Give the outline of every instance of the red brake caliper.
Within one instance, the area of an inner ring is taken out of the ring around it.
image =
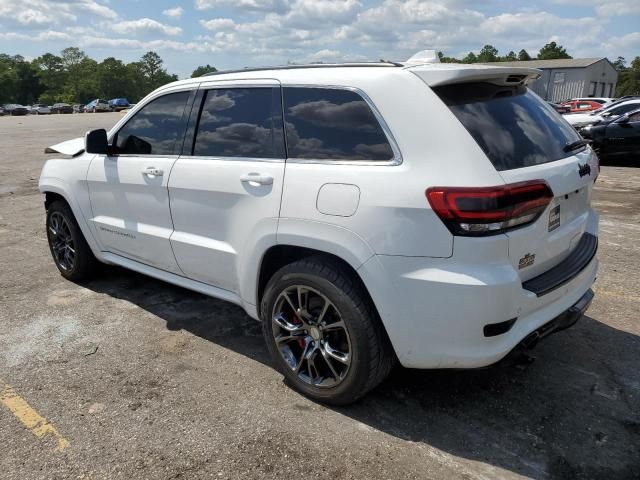
[[[303,337],[297,339],[297,342],[302,350],[304,350],[305,345],[305,341]],[[294,321],[293,323],[297,325],[301,325],[303,323],[301,319],[294,313]]]

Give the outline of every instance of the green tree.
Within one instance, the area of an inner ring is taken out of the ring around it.
[[[477,57],[477,62],[482,63],[493,62],[498,61],[498,50],[491,45],[485,45],[480,51]]]
[[[66,73],[63,66],[61,57],[46,52],[45,54],[33,60],[32,64],[37,71],[41,82],[44,88],[44,95],[53,99],[55,104],[55,97],[61,93],[66,82]]]
[[[503,57],[500,58],[501,61],[516,61],[519,59],[514,51],[509,51],[509,53]]]
[[[616,60],[612,63],[614,67],[618,72],[622,72],[626,71],[627,67],[626,66],[626,60],[623,56],[618,56]]]
[[[67,75],[67,81],[64,90],[64,94],[65,100],[72,103],[80,100],[80,85],[82,82],[83,62],[89,58],[87,56],[83,51],[76,47],[68,47],[61,51],[61,61]]]
[[[82,60],[78,68],[80,77],[77,90],[71,98],[67,97],[67,101],[70,103],[87,103],[91,100],[100,96],[100,92],[98,78],[98,62],[88,57]]]
[[[177,76],[168,74],[166,70],[163,67],[163,59],[155,52],[152,51],[148,52],[141,58],[140,65],[141,70],[146,80],[149,92],[167,83],[177,80]]]
[[[40,95],[44,90],[44,88],[40,81],[37,70],[29,62],[21,61],[16,64],[17,87],[15,93],[17,102],[26,105],[31,104],[36,102]]]
[[[25,61],[23,56],[18,55],[12,56],[4,54],[0,54],[0,103],[16,103],[29,104],[35,101],[43,90],[37,71],[30,63]]]
[[[561,45],[559,45],[552,41],[541,48],[538,54],[537,59],[541,60],[558,59],[570,59],[572,58]]]
[[[443,54],[443,52],[439,51],[437,53],[439,59],[441,63],[458,63],[462,62],[458,59],[454,57],[448,57]]]
[[[199,77],[207,73],[216,72],[218,72],[216,68],[208,64],[205,66],[199,66],[192,72],[191,77],[192,78]]]
[[[533,59],[531,57],[525,49],[521,49],[518,54],[518,60],[523,61],[528,61]]]
[[[16,69],[15,67],[16,63],[15,57],[5,54],[0,54],[0,103],[2,104],[16,101],[15,98],[18,85],[18,81]]]
[[[631,95],[640,95],[640,56],[636,56],[628,68],[621,72],[620,72],[616,88],[616,96]]]
[[[96,78],[99,96],[108,99],[123,97],[128,98],[127,95],[134,90],[132,79],[126,66],[122,61],[112,57],[108,57],[101,62],[97,66]]]
[[[478,62],[478,58],[473,52],[469,52],[462,60],[462,63],[474,63]]]

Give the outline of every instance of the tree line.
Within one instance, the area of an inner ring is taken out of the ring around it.
[[[9,103],[31,104],[36,103],[52,104],[57,102],[76,103],[86,103],[95,98],[108,99],[122,97],[136,103],[149,92],[162,85],[178,79],[177,75],[168,73],[160,56],[152,51],[145,53],[138,61],[127,63],[113,57],[106,58],[100,62],[90,58],[80,48],[70,47],[61,51],[59,55],[46,53],[30,61],[19,55],[0,54],[0,104]],[[510,51],[505,55],[500,55],[498,49],[491,45],[485,45],[477,54],[470,52],[461,59],[446,56],[441,52],[437,52],[441,62],[477,63],[558,59],[572,58],[563,47],[555,42],[550,42],[542,47],[534,58],[524,48],[517,53]],[[622,56],[612,63],[619,73],[616,96],[640,94],[640,57],[635,57],[629,66]],[[195,68],[191,76],[197,77],[217,70],[209,64]]]
[[[0,54],[0,104],[13,102],[24,104],[40,103],[51,104],[58,102],[75,103],[86,103],[96,98],[110,98],[124,97],[132,102],[136,102],[157,87],[178,79],[177,75],[168,74],[164,67],[162,58],[156,52],[147,52],[137,62],[125,63],[113,57],[109,57],[100,62],[90,58],[80,48],[71,47],[63,49],[59,56],[48,52],[30,61],[19,55]]]
[[[561,59],[569,59],[574,58],[568,54],[565,48],[555,42],[550,42],[542,47],[539,51],[536,57],[532,57],[525,49],[521,49],[517,54],[513,51],[509,51],[506,55],[500,56],[497,48],[489,44],[484,46],[478,54],[471,52],[461,59],[444,56],[442,52],[437,52],[442,63],[484,63],[495,62],[518,61]]]

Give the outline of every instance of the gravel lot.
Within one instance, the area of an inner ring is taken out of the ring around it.
[[[37,436],[0,403],[0,475],[3,479],[60,478],[257,478],[397,479],[406,478],[640,478],[640,169],[604,166],[597,184],[596,205],[601,213],[600,270],[594,302],[586,317],[573,328],[548,338],[532,353],[536,360],[528,364],[471,371],[417,371],[400,369],[364,400],[350,408],[328,408],[307,400],[285,386],[280,375],[271,368],[258,325],[238,307],[116,268],[106,268],[99,278],[82,286],[63,280],[53,264],[45,241],[43,200],[36,187],[44,158],[43,147],[83,134],[88,129],[114,125],[120,113],[0,118],[0,323],[0,391],[11,388],[69,442],[63,452],[57,452],[55,435]]]

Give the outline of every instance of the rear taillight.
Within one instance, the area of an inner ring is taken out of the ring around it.
[[[553,193],[547,183],[542,180],[529,181],[502,186],[473,188],[455,187],[434,187],[427,189],[426,194],[428,201],[435,213],[439,216],[454,235],[471,236],[491,235],[504,232],[513,228],[520,227],[534,222],[546,208],[553,197]]]

